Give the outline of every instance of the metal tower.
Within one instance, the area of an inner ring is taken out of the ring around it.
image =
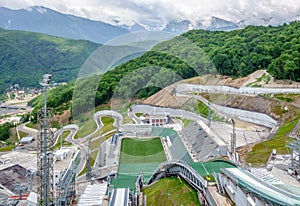
[[[210,129],[211,126],[212,116],[211,112],[213,111],[211,111],[210,102],[208,102],[208,126]]]
[[[77,154],[72,160],[72,162],[69,168],[66,169],[61,176],[58,183],[57,184],[58,194],[56,198],[56,201],[55,206],[69,206],[76,193],[75,188],[75,182],[76,170],[80,161],[80,156],[78,152]]]
[[[297,139],[293,141],[286,146],[292,150],[291,155],[292,159],[291,162],[290,167],[289,169],[293,170],[293,173],[296,174],[300,174],[300,140],[298,139]]]
[[[37,144],[38,144],[37,170],[38,184],[38,205],[48,206],[53,204],[53,152],[50,150],[53,145],[53,133],[51,129],[52,123],[51,110],[47,108],[47,104],[46,102],[47,98],[46,94],[51,78],[51,74],[45,74],[40,84],[43,88],[43,96],[44,94],[43,103],[43,108],[38,111],[38,121],[40,126],[39,131]]]
[[[231,121],[233,128],[232,136],[231,141],[231,150],[233,161],[235,162],[237,161],[236,154],[236,137],[235,126],[235,122],[232,118]]]
[[[86,174],[86,180],[90,181],[92,178],[91,160],[90,157],[91,159],[90,152],[90,145],[92,137],[93,136],[90,136],[88,142],[87,148],[86,159],[86,169],[87,167]]]

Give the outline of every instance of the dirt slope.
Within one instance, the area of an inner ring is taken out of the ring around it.
[[[171,85],[161,90],[155,94],[143,101],[144,104],[155,106],[166,107],[177,108],[181,108],[181,106],[187,102],[190,98],[188,97],[177,96],[175,93],[175,86],[173,85]]]

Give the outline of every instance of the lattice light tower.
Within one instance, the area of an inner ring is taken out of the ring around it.
[[[39,130],[38,139],[38,153],[37,162],[38,170],[37,168],[38,186],[38,201],[39,205],[48,206],[53,204],[53,153],[51,149],[53,145],[53,133],[51,129],[52,123],[51,110],[47,108],[47,102],[46,104],[47,96],[46,97],[47,88],[51,80],[51,74],[45,74],[42,81],[40,83],[43,89],[43,96],[44,94],[43,103],[43,108],[38,111],[38,121],[40,126]]]
[[[236,152],[236,134],[235,127],[235,123],[234,119],[231,119],[231,121],[233,128],[231,140],[231,150],[233,161],[235,162],[237,161]]]

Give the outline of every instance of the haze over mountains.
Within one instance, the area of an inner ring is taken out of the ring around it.
[[[116,37],[130,32],[159,30],[167,32],[176,33],[180,34],[192,29],[198,29],[200,28],[212,30],[224,30],[228,31],[237,29],[243,26],[217,17],[211,17],[209,22],[204,24],[200,22],[196,24],[189,20],[185,20],[181,21],[173,20],[164,25],[162,24],[159,25],[149,22],[149,24],[139,23],[138,22],[132,25],[127,25],[121,24],[113,25],[76,16],[62,13],[42,6],[35,6],[16,10],[0,7],[0,27],[4,29],[29,31],[47,34],[55,36],[76,39],[82,39],[92,41],[98,43],[104,43]]]
[[[24,9],[12,10],[4,7],[0,7],[0,27],[5,29],[14,30],[20,30],[29,31],[47,34],[55,36],[68,38],[75,39],[82,39],[92,41],[98,43],[103,43],[111,39],[129,32],[126,29],[115,26],[101,22],[97,21],[93,21],[88,19],[83,18],[61,13],[51,9],[39,6],[35,6]]]
[[[0,45],[1,49],[0,60],[0,69],[2,73],[0,80],[0,91],[4,89],[9,85],[22,82],[21,86],[33,86],[37,85],[37,78],[46,72],[57,73],[54,77],[55,81],[59,82],[72,80],[77,77],[77,72],[84,62],[86,58],[102,44],[106,45],[107,42],[121,35],[127,34],[138,31],[163,31],[177,34],[181,34],[189,30],[196,29],[216,30],[229,31],[243,28],[250,22],[246,20],[232,22],[215,16],[209,15],[205,18],[196,20],[195,19],[175,20],[171,18],[159,21],[152,21],[147,18],[142,20],[139,18],[132,24],[127,24],[121,19],[111,19],[112,24],[102,22],[59,12],[42,6],[33,6],[16,10],[0,7],[0,27],[6,30],[0,29]],[[260,16],[258,21],[263,21],[266,25],[276,22],[272,17],[264,19]],[[38,33],[78,40],[79,39],[87,40],[91,42],[79,41],[71,41],[67,39],[62,39],[39,34]],[[24,79],[24,73],[30,74]],[[151,47],[142,52],[138,53],[140,55]],[[295,12],[290,15],[294,17]],[[10,30],[21,30],[19,31],[8,31]],[[0,6],[4,5],[0,1]],[[126,56],[125,60],[130,60]],[[201,33],[207,31],[198,31]],[[291,68],[295,68],[292,64]],[[159,32],[160,36],[163,33]],[[33,76],[36,78],[29,78]]]
[[[266,1],[256,0],[249,1],[249,0],[187,0],[183,1],[157,0],[146,1],[138,0],[125,0],[119,1],[101,0],[101,2],[93,0],[70,1],[64,0],[53,0],[49,1],[41,0],[28,0],[24,1],[16,0],[1,0],[0,7],[4,7],[18,10],[37,10],[44,14],[45,8],[49,8],[64,14],[74,15],[96,21],[104,22],[108,24],[123,28],[130,31],[150,30],[169,31],[177,33],[183,33],[190,29],[230,30],[244,27],[248,25],[261,25],[265,26],[272,25],[280,25],[300,19],[300,4],[298,0],[287,0],[283,1],[279,0]],[[8,21],[5,21],[6,26]],[[54,20],[61,20],[56,18]]]

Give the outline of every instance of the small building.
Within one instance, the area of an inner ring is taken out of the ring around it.
[[[170,114],[165,112],[159,112],[161,113],[156,112],[155,113],[145,114],[143,115],[141,119],[144,124],[149,124],[153,126],[163,126],[169,123],[170,123]]]
[[[33,143],[31,142],[35,139],[31,136],[26,136],[28,137],[24,137],[20,140],[20,144],[28,144]]]
[[[100,183],[102,184],[87,185],[87,186],[83,194],[81,195],[78,203],[77,206],[91,206],[102,205],[104,201],[105,196],[107,191],[107,184],[105,183]],[[119,206],[125,201],[123,199],[121,204],[115,204]],[[129,204],[125,205],[127,206]],[[129,193],[128,194],[129,196]]]
[[[68,158],[70,150],[71,149],[61,149],[55,152],[55,154],[56,160],[60,160],[60,161],[65,159]]]
[[[153,125],[147,124],[125,124],[124,126],[124,130],[125,136],[151,136],[152,126]]]
[[[30,192],[30,193],[27,199],[27,206],[37,206],[38,204],[38,197],[37,193],[33,192]]]
[[[0,166],[1,164],[4,165],[12,162],[12,159],[11,158],[7,158],[5,159],[1,157],[0,158]]]

